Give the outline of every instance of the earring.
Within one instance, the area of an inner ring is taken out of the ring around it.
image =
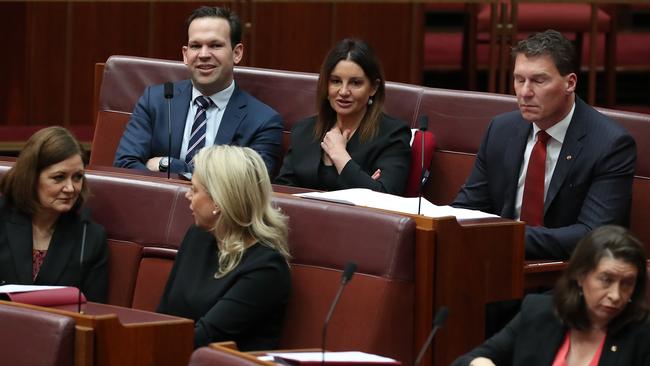
[[[369,106],[373,104],[373,99],[371,98],[369,98],[367,103]]]
[[[216,209],[212,211],[213,216],[214,215],[217,215],[217,210]]]

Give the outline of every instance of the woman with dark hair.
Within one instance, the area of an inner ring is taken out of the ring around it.
[[[84,150],[77,140],[63,127],[48,127],[37,132],[30,137],[13,166],[0,180],[0,284],[21,284],[79,286],[82,276],[79,259],[83,227],[78,211],[88,195],[88,189],[84,173],[85,169]],[[86,230],[82,291],[90,301],[102,302],[106,300],[108,281],[108,253],[105,228],[91,221]]]
[[[404,194],[410,166],[410,131],[406,123],[383,114],[385,94],[385,80],[381,66],[372,49],[364,41],[353,39],[344,39],[329,51],[321,67],[316,94],[317,115],[297,123],[291,133],[291,144],[275,183],[322,190],[334,190],[352,188],[365,188],[393,194]]]
[[[650,325],[648,321],[648,304],[646,298],[647,261],[643,245],[626,228],[610,225],[595,229],[579,243],[555,288],[553,295],[528,295],[523,302],[521,312],[502,330],[483,344],[454,362],[453,366],[468,365],[472,366],[495,365],[550,365],[555,366],[590,365],[650,365]]]

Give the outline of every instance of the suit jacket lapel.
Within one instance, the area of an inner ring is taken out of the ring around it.
[[[192,84],[190,80],[184,80],[174,84],[174,97],[172,100],[171,112],[172,116],[172,144],[171,148],[173,156],[180,156],[180,155],[185,127],[192,95]]]
[[[16,274],[19,284],[32,284],[32,251],[33,245],[31,221],[29,217],[13,210],[10,219],[5,223],[10,247],[12,252],[17,273]]]
[[[518,130],[505,142],[507,145],[504,157],[504,172],[496,172],[496,174],[504,174],[506,181],[506,195],[504,198],[504,205],[501,214],[502,217],[514,218],[514,212],[515,200],[517,192],[517,186],[527,141],[532,129],[532,124],[520,118],[515,125]]]
[[[537,344],[536,354],[540,356],[538,365],[552,365],[557,352],[562,344],[566,335],[567,329],[558,322],[556,327],[542,327],[538,328],[542,332],[536,340],[545,340]]]
[[[305,184],[310,187],[318,187],[322,184],[319,180],[319,176],[318,171],[320,167],[321,163],[322,155],[322,151],[319,140],[309,144],[308,144],[306,153],[304,157],[304,165],[308,170],[307,174],[304,175],[309,181]],[[313,140],[313,135],[308,136],[304,137],[308,139]],[[298,159],[302,160],[303,156]]]
[[[627,343],[622,337],[611,337],[608,335],[605,340],[599,362],[599,365],[618,365],[622,363],[619,361],[619,357],[622,353],[628,351],[624,348],[630,345],[629,344],[629,339],[625,339],[628,341]]]
[[[233,137],[243,119],[246,115],[246,108],[247,102],[245,94],[241,91],[237,85],[236,86],[223,114],[215,140],[214,145],[229,144],[233,141]]]
[[[544,212],[546,212],[562,186],[571,168],[581,152],[583,146],[581,139],[587,134],[583,121],[583,116],[584,109],[581,100],[576,97],[576,107],[565,137],[549,186],[546,196],[544,208]]]
[[[59,283],[59,279],[70,262],[73,248],[77,246],[75,244],[80,238],[80,233],[77,226],[70,215],[74,214],[67,214],[60,217],[56,224],[56,227],[49,246],[48,251],[40,270],[36,278],[35,284],[52,284]]]

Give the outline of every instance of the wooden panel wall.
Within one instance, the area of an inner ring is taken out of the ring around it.
[[[92,114],[93,69],[95,63],[105,61],[110,55],[117,54],[181,60],[181,46],[186,43],[185,20],[190,11],[205,3],[195,2],[142,2],[52,1],[0,2],[0,32],[5,40],[4,57],[0,57],[0,125],[92,125],[95,118]],[[328,49],[337,41],[346,37],[364,38],[374,47],[383,63],[388,80],[420,83],[422,52],[422,5],[403,3],[256,2],[251,0],[231,1],[210,4],[228,6],[240,14],[244,27],[245,51],[243,65],[287,70],[317,72]]]

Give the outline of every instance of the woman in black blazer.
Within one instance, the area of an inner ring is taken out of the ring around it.
[[[253,149],[223,145],[203,149],[195,156],[191,190],[186,194],[196,223],[187,232],[180,247],[157,311],[195,320],[195,347],[204,346],[212,342],[235,341],[242,351],[278,348],[286,305],[291,287],[288,257],[286,218],[271,205],[271,183],[262,158]]]
[[[49,127],[36,132],[27,142],[13,166],[0,180],[0,264],[0,284],[61,285],[79,287],[90,301],[105,302],[108,284],[108,250],[106,242],[106,233],[103,227],[91,221],[87,224],[83,271],[80,267],[80,250],[84,226],[78,212],[89,192],[84,174],[85,164],[83,147],[67,130],[61,127]]]
[[[454,362],[453,366],[519,365],[523,366],[622,365],[650,365],[650,325],[648,321],[648,305],[646,299],[646,288],[647,262],[643,245],[624,228],[616,226],[604,226],[591,232],[578,244],[565,271],[557,284],[553,295],[528,295],[523,302],[521,312],[501,331],[483,344]]]
[[[385,94],[385,80],[381,66],[369,45],[362,41],[354,39],[343,39],[328,53],[321,68],[316,95],[317,115],[299,122],[292,130],[291,144],[275,183],[321,190],[333,190],[353,188],[365,188],[399,195],[405,192],[410,166],[410,131],[406,123],[383,114]]]

